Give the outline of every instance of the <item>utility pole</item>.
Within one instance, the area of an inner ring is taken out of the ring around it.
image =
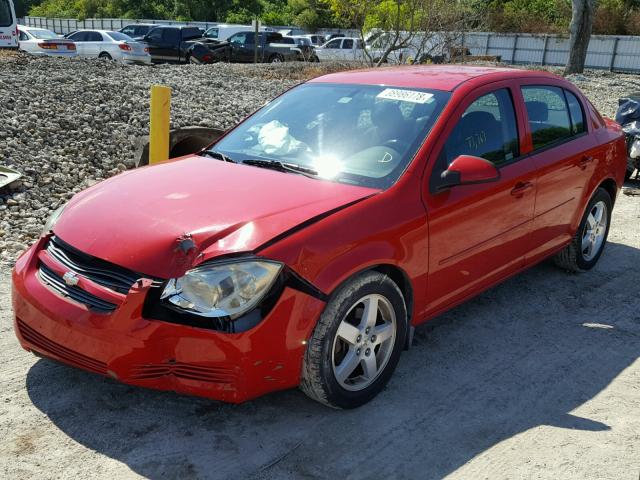
[[[254,26],[254,64],[258,64],[258,56],[259,34],[259,26],[260,22],[258,17],[255,17],[254,22],[253,20]]]

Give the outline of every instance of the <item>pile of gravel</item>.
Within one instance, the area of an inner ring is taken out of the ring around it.
[[[309,67],[302,64],[264,65],[244,65],[126,66],[100,60],[37,58],[20,56],[0,58],[0,164],[16,169],[24,174],[22,181],[0,192],[0,263],[11,264],[19,253],[37,238],[48,215],[77,192],[97,182],[134,166],[137,140],[148,133],[149,88],[155,83],[172,86],[172,128],[198,125],[225,130],[278,94],[308,77],[339,69],[345,66],[317,64]],[[570,77],[590,98],[603,114],[611,116],[615,111],[617,98],[631,91],[640,90],[640,85],[635,76],[596,72]]]
[[[21,55],[13,58],[0,58],[0,164],[16,169],[24,174],[22,181],[0,191],[0,263],[12,263],[18,254],[37,238],[48,215],[74,194],[95,183],[134,166],[138,139],[148,134],[149,91],[152,84],[163,84],[172,87],[172,128],[196,125],[222,129],[229,128],[272,98],[310,74],[302,64],[274,66],[265,65],[157,66],[153,67],[127,66],[100,60],[36,58]],[[319,67],[313,67],[312,76]]]

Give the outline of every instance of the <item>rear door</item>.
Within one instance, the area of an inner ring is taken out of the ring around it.
[[[160,54],[163,60],[173,63],[178,63],[180,59],[180,47],[182,40],[181,30],[177,28],[164,28],[162,31],[162,41],[160,49]]]
[[[429,163],[433,166],[429,175],[430,179],[425,198],[429,224],[429,266],[428,299],[430,311],[437,311],[457,302],[518,270],[523,267],[525,255],[531,247],[529,236],[532,225],[535,196],[535,163],[520,154],[521,147],[518,132],[523,130],[522,114],[516,114],[514,94],[509,82],[499,82],[484,87],[467,96],[450,119],[446,130]],[[499,180],[487,183],[453,187],[442,191],[437,188],[443,170],[459,155],[471,155],[491,161],[499,170],[501,176]]]
[[[355,43],[353,39],[346,38],[342,41],[341,48],[341,59],[348,61],[351,61],[355,60]]]
[[[12,0],[0,0],[0,48],[18,48],[17,24]]]
[[[588,135],[588,127],[585,118],[586,109],[577,95],[559,85],[547,84],[537,84],[533,81],[524,83],[520,89],[525,106],[527,142],[530,146],[530,156],[539,169],[533,232],[534,249],[527,255],[528,262],[534,262],[550,253],[569,241],[573,236],[573,226],[577,219],[582,216],[581,206],[587,185],[596,165],[595,157],[596,153],[590,151],[595,145],[592,136]]]

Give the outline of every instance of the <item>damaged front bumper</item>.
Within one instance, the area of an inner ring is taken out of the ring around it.
[[[102,312],[91,309],[76,299],[61,294],[41,277],[43,261],[49,269],[56,267],[43,249],[49,239],[43,238],[26,252],[17,262],[13,272],[13,302],[16,336],[26,350],[129,384],[202,396],[233,403],[239,403],[272,391],[298,386],[306,343],[325,305],[324,301],[298,289],[285,285],[275,303],[255,327],[240,333],[229,333],[175,323],[146,316],[145,302],[151,291],[158,288],[152,280],[140,280],[125,294],[119,294],[84,279],[80,286],[94,296],[116,305],[112,311]]]

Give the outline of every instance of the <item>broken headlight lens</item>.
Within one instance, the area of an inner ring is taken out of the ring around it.
[[[232,319],[238,318],[256,307],[268,292],[278,276],[282,268],[282,263],[262,260],[246,260],[205,265],[189,271],[183,277],[169,280],[160,298],[183,311],[207,317],[228,317]]]
[[[63,204],[63,205],[56,209],[50,216],[47,220],[43,228],[42,233],[43,236],[47,234],[52,231],[55,225],[62,214],[67,204]]]

